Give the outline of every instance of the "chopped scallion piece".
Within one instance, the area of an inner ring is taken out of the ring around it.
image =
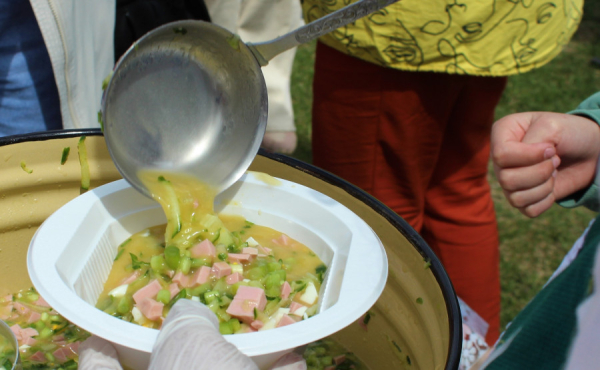
[[[81,169],[81,189],[88,190],[90,186],[90,173],[86,147],[85,142],[86,136],[82,136],[79,140],[77,145],[79,154],[79,158]]]
[[[33,170],[28,168],[25,162],[26,161],[22,161],[20,164],[21,168],[26,172],[29,174],[30,174],[34,171]]]
[[[64,148],[63,149],[61,159],[61,165],[64,165],[66,162],[68,158],[70,151],[70,147],[66,147]]]

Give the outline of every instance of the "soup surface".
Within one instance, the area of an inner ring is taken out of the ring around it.
[[[167,217],[167,224],[149,228],[130,237],[119,246],[113,267],[97,304],[98,308],[113,316],[151,328],[160,328],[171,307],[178,299],[185,298],[205,303],[220,319],[220,331],[224,334],[242,333],[273,328],[291,324],[315,314],[318,306],[318,294],[326,268],[320,259],[306,246],[282,233],[235,216],[217,216],[213,209],[215,191],[204,185],[180,175],[167,177],[154,173],[143,173],[142,178],[155,199],[160,203]]]
[[[39,295],[33,288],[27,291],[9,295],[0,298],[0,318],[8,324],[18,340],[22,366],[26,369],[59,369],[70,370],[77,369],[77,355],[79,343],[89,336],[87,332],[70,323],[51,308]],[[14,359],[15,354],[11,345],[0,341],[0,367],[11,368],[10,364]]]

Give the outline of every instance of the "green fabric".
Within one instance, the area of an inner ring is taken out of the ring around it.
[[[562,369],[565,362],[576,327],[576,310],[580,303],[588,296],[588,285],[592,275],[595,256],[600,240],[600,222],[597,218],[586,236],[583,247],[576,258],[566,269],[547,284],[517,316],[502,335],[499,342],[492,355],[491,363],[484,368],[488,370],[545,369],[545,370]]]
[[[598,179],[595,179],[593,184],[589,187],[581,190],[566,197],[556,202],[561,206],[567,208],[573,208],[581,206],[584,206],[589,209],[596,212],[600,211],[600,201],[598,195],[598,191],[599,191],[597,183]]]
[[[597,175],[594,182],[590,187],[581,190],[569,196],[557,201],[558,205],[568,208],[583,206],[597,212],[600,211],[600,201],[598,195],[599,179]],[[579,115],[591,119],[600,124],[600,91],[585,100],[574,110],[567,114]]]

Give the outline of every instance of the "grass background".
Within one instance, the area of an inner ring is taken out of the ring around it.
[[[510,206],[506,201],[490,169],[490,181],[498,219],[500,238],[502,301],[501,324],[506,325],[540,289],[560,263],[563,257],[595,214],[585,209],[563,209],[556,205],[537,219],[528,219]],[[521,75],[511,76],[496,113],[497,118],[516,112],[531,111],[546,111],[565,112],[573,109],[584,99],[600,89],[600,66],[592,62],[593,58],[600,58],[600,0],[586,0],[583,19],[576,34],[560,55],[544,67]],[[292,96],[298,135],[298,147],[292,156],[310,163],[312,159],[310,150],[312,86],[315,42],[299,46],[292,75]]]

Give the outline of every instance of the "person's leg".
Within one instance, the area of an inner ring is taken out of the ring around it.
[[[494,120],[494,111],[506,84],[506,78],[498,78],[463,76],[466,81],[449,120],[436,169],[427,190],[425,197],[425,214],[422,235],[440,258],[451,279],[457,294],[472,308],[490,324],[487,339],[490,344],[494,343],[499,334],[500,294],[499,269],[499,242],[494,207],[487,178],[488,173],[491,126]]]
[[[445,123],[449,116],[458,92],[458,87],[447,88],[445,83],[440,83],[440,77],[449,78],[445,75],[430,73],[406,72],[381,67],[346,55],[324,45],[318,43],[315,64],[312,134],[313,164],[343,178],[373,195],[408,221],[418,232],[422,224],[425,190],[437,161]]]

